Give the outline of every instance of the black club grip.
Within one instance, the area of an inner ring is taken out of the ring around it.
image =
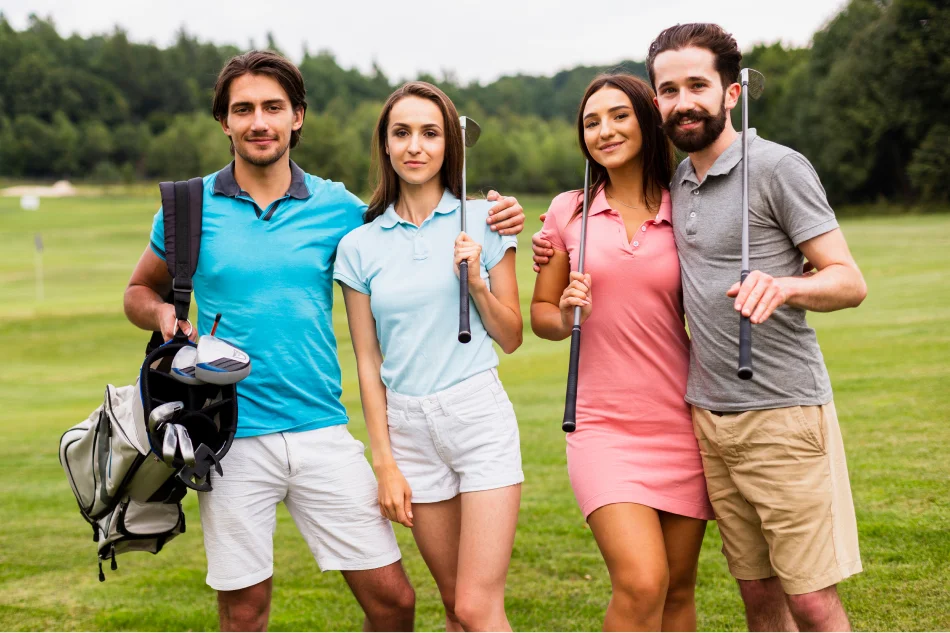
[[[739,359],[737,375],[741,380],[748,380],[753,377],[752,360],[752,325],[749,317],[740,314],[739,349]],[[740,285],[744,282],[750,271],[745,270],[741,272]]]
[[[571,341],[571,346],[564,415],[562,426],[562,430],[567,433],[573,432],[576,428],[576,404],[581,333],[580,327],[576,325],[572,328]]]
[[[469,304],[468,261],[462,261],[459,265],[460,291],[460,298],[459,327],[458,340],[462,343],[468,343],[471,339],[471,334]]]

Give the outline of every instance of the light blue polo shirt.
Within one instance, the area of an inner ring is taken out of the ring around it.
[[[286,194],[262,210],[237,184],[231,166],[204,178],[204,198],[201,245],[197,269],[193,279],[198,315],[198,333],[209,333],[217,312],[223,315],[216,334],[247,352],[252,360],[251,374],[237,385],[239,412],[237,438],[289,431],[304,431],[346,423],[348,419],[341,401],[341,375],[332,323],[332,266],[337,247],[344,235],[361,225],[365,205],[341,184],[309,175],[291,162],[291,184]],[[151,237],[151,249],[164,260],[164,228],[161,208],[154,219]]]
[[[460,200],[446,190],[436,209],[419,227],[399,217],[392,205],[378,218],[348,234],[340,243],[333,276],[339,282],[369,296],[383,359],[381,370],[382,381],[391,391],[410,396],[423,396],[443,390],[468,378],[498,365],[498,357],[470,296],[471,341],[466,344],[458,343],[459,309],[459,281],[454,271],[454,243],[460,231]],[[466,202],[468,235],[482,245],[480,276],[488,282],[488,271],[499,263],[507,250],[517,246],[517,238],[492,232],[486,222],[491,203],[480,199]]]

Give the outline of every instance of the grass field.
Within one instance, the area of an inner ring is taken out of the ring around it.
[[[146,245],[156,197],[43,200],[38,212],[21,212],[15,199],[0,199],[0,538],[0,630],[201,630],[217,628],[214,594],[204,583],[205,563],[195,495],[185,498],[189,529],[157,556],[131,554],[119,558],[119,569],[100,585],[89,527],[81,520],[56,456],[60,434],[99,404],[105,383],[130,384],[140,363],[147,335],[126,322],[120,300],[132,266]],[[950,630],[950,440],[950,297],[945,278],[950,265],[950,214],[847,220],[843,227],[871,290],[861,309],[812,317],[830,370],[849,459],[865,572],[840,587],[856,630]],[[508,614],[516,630],[598,630],[609,594],[607,572],[571,494],[567,478],[560,421],[568,347],[539,340],[528,332],[523,347],[499,367],[521,423],[526,482],[507,595]],[[281,507],[275,544],[275,589],[271,623],[273,630],[358,630],[361,613],[338,573],[320,574],[286,511]],[[700,629],[741,630],[745,625],[736,587],[727,573],[715,525],[709,526],[702,553],[697,592]],[[396,527],[406,566],[417,592],[417,628],[442,628],[439,597],[407,530]],[[344,378],[344,401],[352,416],[351,431],[365,440],[351,349],[339,301],[336,320]],[[38,303],[34,281],[34,234],[39,231],[44,240],[45,299]],[[524,318],[533,283],[525,235],[519,269]],[[545,201],[526,200],[532,233]]]

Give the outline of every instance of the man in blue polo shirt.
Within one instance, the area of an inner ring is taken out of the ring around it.
[[[218,592],[221,630],[265,630],[269,615],[273,569],[273,540],[278,502],[284,501],[322,570],[340,570],[364,611],[372,630],[411,630],[415,596],[402,567],[392,527],[379,511],[375,480],[360,443],[348,433],[346,412],[340,401],[341,379],[332,324],[332,269],[337,246],[344,235],[361,224],[365,205],[341,185],[305,173],[290,160],[289,151],[299,140],[306,108],[304,81],[295,65],[271,52],[252,51],[231,59],[218,76],[212,111],[231,141],[235,162],[205,179],[201,253],[193,280],[200,332],[209,332],[216,312],[223,314],[218,334],[249,353],[254,365],[250,376],[238,385],[240,417],[235,441],[227,457],[226,476],[216,479],[213,492],[198,494],[208,565],[207,583]],[[171,338],[178,326],[194,337],[190,324],[177,322],[173,306],[162,301],[172,286],[163,257],[164,230],[161,209],[154,218],[150,244],[138,262],[125,294],[125,311],[131,323]],[[509,234],[520,232],[524,217],[516,201],[506,197],[493,208],[493,228]]]

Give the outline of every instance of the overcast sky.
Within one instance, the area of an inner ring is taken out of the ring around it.
[[[610,64],[623,59],[644,60],[649,43],[662,28],[681,22],[716,21],[734,34],[743,51],[758,43],[780,41],[788,45],[808,45],[812,35],[842,8],[846,0],[680,0],[618,1],[552,0],[526,2],[515,0],[417,0],[413,3],[382,0],[221,0],[217,2],[170,0],[155,2],[132,0],[0,0],[0,9],[17,30],[25,27],[29,13],[52,17],[61,35],[105,33],[120,25],[133,40],[168,45],[181,25],[201,39],[246,48],[253,42],[262,47],[270,30],[283,51],[299,62],[305,45],[313,52],[328,48],[342,66],[368,71],[374,59],[392,81],[414,77],[423,70],[440,77],[444,68],[464,81],[476,79],[485,82],[517,72],[546,75],[580,64]]]

